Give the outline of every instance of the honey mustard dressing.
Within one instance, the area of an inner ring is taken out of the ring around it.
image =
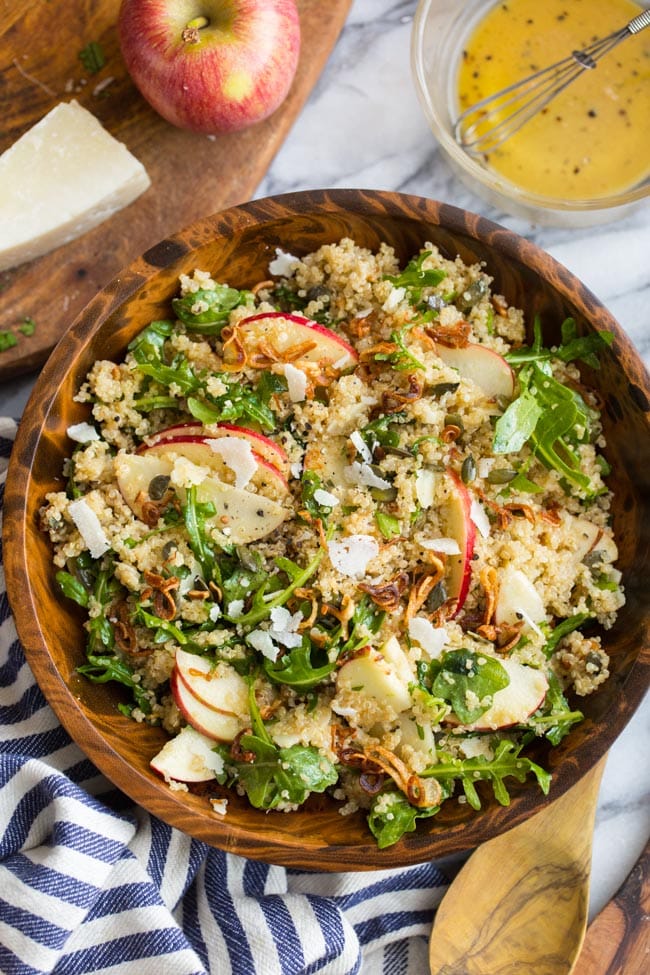
[[[544,110],[507,141],[484,158],[488,165],[513,183],[536,194],[575,201],[606,197],[635,187],[650,175],[650,29],[624,41],[600,60],[595,69],[585,71]],[[509,0],[491,7],[466,40],[459,69],[458,90],[460,111],[503,88],[624,26],[644,9],[630,0]]]

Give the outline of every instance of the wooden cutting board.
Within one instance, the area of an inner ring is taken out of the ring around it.
[[[581,954],[571,975],[645,975],[650,969],[650,842],[645,848],[636,865],[619,891],[589,926]]]
[[[0,273],[0,331],[13,331],[18,345],[0,353],[0,380],[37,369],[89,299],[138,255],[170,233],[178,231],[197,218],[251,198],[321,72],[347,16],[352,0],[298,0],[302,38],[300,60],[294,83],[284,104],[268,119],[242,132],[213,138],[172,128],[148,106],[128,77],[119,49],[116,27],[119,0],[0,0],[0,153],[59,102],[76,98],[145,165],[153,184],[137,201],[82,237],[28,264]],[[79,60],[79,52],[93,41],[101,45],[107,63],[92,75]],[[28,337],[18,330],[26,318],[36,323],[34,334]]]

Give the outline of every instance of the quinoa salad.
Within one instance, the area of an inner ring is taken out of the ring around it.
[[[526,332],[523,313],[492,292],[489,268],[447,258],[429,242],[404,265],[386,243],[374,253],[344,238],[299,258],[277,248],[266,279],[245,291],[211,277],[210,267],[182,276],[167,318],[152,322],[133,339],[122,362],[96,361],[75,399],[88,406],[88,419],[69,428],[70,452],[63,474],[66,489],[46,495],[41,526],[50,534],[60,590],[86,610],[86,661],[77,669],[91,681],[124,684],[120,712],[165,729],[170,738],[150,765],[175,790],[201,790],[218,816],[227,815],[228,798],[238,793],[258,809],[290,812],[329,799],[344,816],[362,810],[380,849],[389,846],[451,800],[479,808],[490,787],[499,803],[509,803],[508,781],[532,779],[547,793],[551,775],[526,755],[526,745],[542,736],[556,746],[582,718],[579,701],[608,678],[608,657],[600,641],[624,602],[612,528],[598,395],[581,381],[580,362],[596,368],[609,334],[579,335],[571,318],[562,323],[560,345],[547,347],[539,320]]]

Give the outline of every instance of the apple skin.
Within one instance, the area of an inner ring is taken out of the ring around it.
[[[239,131],[269,116],[286,98],[296,71],[300,49],[300,24],[295,0],[122,0],[118,18],[118,35],[123,58],[131,78],[143,96],[160,115],[173,125],[196,132],[218,134]]]
[[[271,341],[281,352],[309,340],[314,346],[292,364],[299,367],[302,362],[334,365],[338,363],[338,369],[344,369],[357,364],[359,358],[355,349],[340,336],[325,326],[299,315],[282,312],[262,312],[244,318],[237,324],[237,332],[247,351],[255,352],[260,341]]]
[[[472,563],[476,534],[476,530],[471,518],[471,497],[465,485],[454,470],[448,468],[446,475],[451,483],[450,497],[446,502],[444,514],[446,525],[445,530],[448,535],[458,541],[461,555],[448,557],[448,576],[447,581],[448,595],[456,600],[456,605],[451,618],[456,618],[466,599],[470,587],[472,572]]]

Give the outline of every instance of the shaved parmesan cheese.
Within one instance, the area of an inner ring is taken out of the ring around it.
[[[151,183],[144,168],[125,146],[108,133],[94,116],[75,101],[59,103],[0,156],[0,225],[3,231],[0,246],[0,271],[31,260],[85,233],[137,198]]]
[[[275,663],[279,654],[279,648],[274,644],[269,632],[261,629],[257,629],[250,632],[246,637],[246,641],[268,659]]]
[[[410,639],[419,644],[429,655],[433,660],[439,657],[448,640],[448,633],[444,627],[434,627],[432,623],[426,618],[416,616],[409,621],[408,630]]]
[[[290,277],[295,269],[295,265],[299,263],[299,258],[289,253],[284,251],[280,248],[276,246],[275,251],[276,257],[269,262],[268,268],[271,275],[283,277]]]
[[[441,537],[432,539],[422,538],[419,539],[420,546],[424,549],[450,555],[456,555],[460,554],[460,548],[458,542],[452,538]]]
[[[71,426],[66,431],[69,438],[80,443],[86,443],[100,439],[99,433],[94,426],[86,422],[82,422]]]
[[[338,541],[331,541],[328,545],[328,553],[333,567],[342,574],[351,578],[361,578],[365,575],[367,564],[379,554],[379,543],[371,536],[360,534],[355,534]]]
[[[339,499],[331,493],[319,488],[314,491],[313,497],[317,504],[329,507],[333,507],[339,504]]]
[[[480,502],[473,498],[471,502],[470,511],[470,518],[478,530],[482,537],[487,538],[490,533],[490,523],[487,515],[483,507]]]
[[[212,622],[216,622],[221,615],[221,608],[215,603],[211,608],[209,612],[209,617]]]
[[[211,798],[210,800],[213,811],[218,815],[223,816],[227,815],[228,798]]]
[[[240,489],[246,487],[257,470],[258,466],[250,442],[241,437],[234,437],[226,436],[216,439],[212,439],[208,441],[212,451],[219,454],[227,465],[235,473],[235,488]]]
[[[84,542],[92,558],[97,559],[110,549],[110,544],[97,515],[84,499],[77,499],[69,504],[68,511]]]
[[[242,615],[244,606],[244,599],[236,599],[238,600],[233,600],[229,603],[227,611],[227,615],[233,619],[237,619],[238,617]]]
[[[433,471],[426,469],[421,469],[417,471],[415,484],[417,500],[423,509],[427,509],[432,506],[434,500],[435,490],[435,475]]]
[[[306,397],[307,387],[307,375],[300,369],[290,363],[284,364],[284,373],[288,386],[288,391],[291,401],[295,403],[304,401]]]
[[[302,637],[297,631],[303,620],[302,612],[298,611],[292,615],[285,607],[275,607],[270,614],[272,625],[269,631],[270,635],[275,641],[288,648],[293,648],[301,645]]]
[[[372,462],[373,456],[371,451],[359,431],[354,431],[350,436],[351,441],[364,462],[369,464]]]
[[[290,471],[293,478],[298,479],[300,478],[302,473],[303,467],[302,462],[293,462],[290,466]]]
[[[368,464],[355,461],[350,465],[345,467],[343,472],[346,479],[355,484],[382,489],[388,489],[392,486],[390,482],[376,475]]]
[[[205,480],[209,472],[207,468],[195,464],[181,455],[174,457],[174,465],[170,475],[171,483],[177,487],[188,488],[202,484]]]
[[[399,306],[405,297],[406,291],[404,287],[398,287],[392,289],[390,294],[382,306],[382,310],[388,313],[394,312]]]

